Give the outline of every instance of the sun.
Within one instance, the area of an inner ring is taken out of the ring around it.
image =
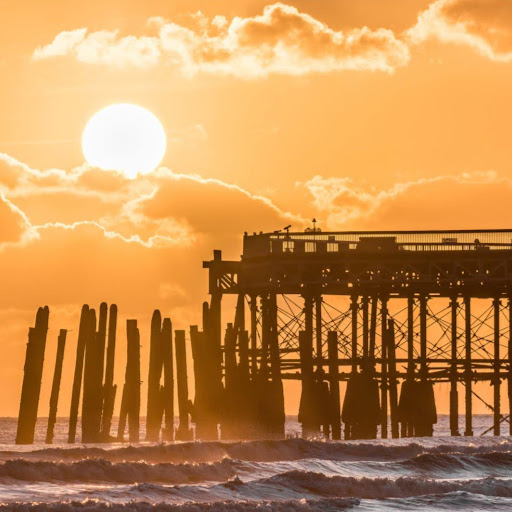
[[[117,170],[129,178],[134,178],[139,174],[146,174],[154,170],[161,163],[166,151],[166,136],[163,126],[155,115],[145,108],[131,104],[114,104],[104,108],[93,115],[86,125],[82,137],[82,148],[85,159],[90,165],[106,170]]]

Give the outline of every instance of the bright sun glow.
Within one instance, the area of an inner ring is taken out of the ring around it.
[[[106,170],[117,170],[124,173],[128,178],[134,178],[138,173],[145,174],[151,172],[159,165],[164,156],[166,149],[166,136],[162,125],[158,119],[148,110],[132,104],[115,104],[102,109],[91,118],[85,127],[82,138],[82,148],[85,159],[90,165]]]

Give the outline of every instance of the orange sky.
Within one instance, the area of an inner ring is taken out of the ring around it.
[[[240,255],[242,231],[276,230],[290,223],[300,230],[314,215],[323,229],[401,229],[510,227],[512,180],[510,133],[512,114],[512,2],[505,0],[406,0],[304,0],[287,3],[223,0],[139,1],[65,1],[0,0],[0,269],[0,415],[17,415],[27,330],[40,304],[51,306],[49,344],[40,412],[46,414],[49,384],[58,328],[70,328],[64,379],[72,372],[78,312],[85,301],[96,308],[101,300],[117,303],[123,316],[140,318],[143,342],[147,343],[147,322],[155,306],[172,317],[177,329],[199,322],[199,305],[206,296],[206,275],[200,264],[218,247],[230,258]],[[99,108],[124,101],[149,108],[161,121],[168,135],[168,150],[159,170],[134,180],[84,165],[80,140],[85,123]],[[59,412],[67,414],[69,397],[65,387]]]

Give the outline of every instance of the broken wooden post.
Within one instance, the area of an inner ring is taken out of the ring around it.
[[[162,322],[161,315],[159,310],[155,310],[152,317],[151,325],[150,348],[148,383],[147,416],[146,414],[146,440],[151,441],[159,441],[160,429],[159,419],[161,419],[159,412],[161,408],[160,384],[162,369]]]
[[[127,420],[129,428],[129,442],[139,442],[139,437],[140,401],[140,335],[137,326],[137,320],[127,320],[127,360],[121,407],[121,411],[119,420],[118,437],[119,441],[124,441],[124,433]]]
[[[164,318],[162,328],[162,350],[163,364],[164,384],[162,388],[162,400],[161,398],[162,407],[165,418],[165,426],[163,430],[163,438],[167,441],[174,441],[174,382],[173,359],[173,347],[172,324],[170,318]]]
[[[101,432],[102,439],[105,441],[111,441],[110,433],[115,401],[117,386],[113,384],[114,374],[117,319],[117,306],[114,304],[110,306],[108,326],[108,341],[106,357],[105,378],[103,389],[103,406]]]
[[[44,356],[48,327],[49,311],[48,306],[39,308],[36,317],[35,327],[29,329],[29,332],[24,370],[24,374],[21,397],[17,429],[16,444],[32,444],[34,440],[35,426],[36,424],[43,368]]]
[[[85,347],[82,412],[82,443],[95,443],[100,441],[100,433],[102,402],[102,383],[103,367],[99,368],[98,364],[100,357],[100,353],[101,340],[99,335],[100,331],[96,332],[96,315],[95,310],[91,309],[88,314],[88,324]],[[106,314],[106,304],[101,304],[100,309],[100,314],[101,322]]]
[[[176,440],[185,441],[192,440],[193,434],[189,424],[189,419],[190,407],[188,395],[187,361],[186,357],[185,330],[177,330],[175,333],[176,370],[177,378],[177,387],[179,418],[179,424],[175,436]]]
[[[67,331],[67,330],[61,328],[58,338],[58,342],[55,366],[50,399],[48,424],[45,444],[52,444],[54,435],[54,427],[56,422],[58,401],[59,397],[63,361]]]
[[[82,383],[86,339],[87,337],[89,306],[83,305],[81,312],[78,336],[77,344],[75,368],[73,381],[71,401],[68,438],[68,443],[75,443],[79,407]]]

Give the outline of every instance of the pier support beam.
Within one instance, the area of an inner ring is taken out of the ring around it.
[[[472,421],[472,353],[471,355],[472,348],[471,344],[472,340],[471,302],[471,298],[467,296],[464,298],[465,312],[465,369],[464,373],[465,389],[465,429],[464,436],[473,436]]]
[[[328,346],[329,376],[330,394],[330,416],[332,440],[341,440],[341,428],[340,405],[339,375],[338,358],[338,333],[335,331],[328,331]]]
[[[381,438],[386,439],[388,436],[388,386],[387,363],[387,348],[386,344],[387,318],[388,313],[387,304],[388,300],[386,296],[382,296],[381,299],[381,413],[380,417],[381,429]]]
[[[493,300],[494,318],[494,360],[493,365],[494,375],[492,383],[493,387],[493,433],[496,437],[500,435],[501,418],[500,395],[500,386],[501,382],[500,377],[500,313],[501,303],[498,297]]]
[[[457,324],[458,304],[457,297],[454,297],[451,301],[451,352],[450,375],[450,431],[452,436],[459,436],[459,416],[458,393],[458,368],[457,364],[458,360],[457,345]]]
[[[113,384],[114,378],[115,354],[117,323],[117,306],[113,303],[109,309],[108,332],[108,339],[106,356],[105,379],[103,389],[103,410],[102,417],[101,436],[104,441],[108,442],[112,440],[110,433],[115,401],[117,386]]]

